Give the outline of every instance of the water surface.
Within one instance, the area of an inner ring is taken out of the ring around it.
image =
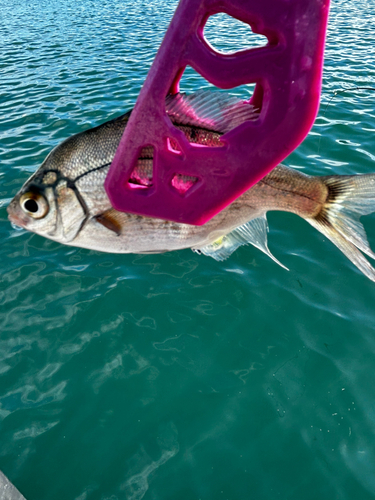
[[[2,244],[0,248],[0,468],[29,500],[199,500],[273,500],[277,498],[292,500],[366,500],[375,498],[375,387],[372,380],[375,363],[374,303],[375,287],[328,241],[304,221],[290,214],[270,213],[270,250],[292,271],[286,272],[254,248],[241,248],[223,264],[188,251],[149,256],[113,255],[67,247],[13,228],[7,220],[6,204],[54,146],[69,136],[126,112],[134,103],[177,2],[145,1],[0,0],[0,227]],[[375,92],[367,90],[355,91],[356,86],[375,87],[374,2],[333,0],[331,8],[320,113],[308,139],[286,160],[286,164],[316,175],[365,173],[374,171]],[[218,19],[212,42],[228,51],[245,32]],[[191,92],[208,84],[190,70],[182,80],[182,89]],[[375,216],[363,218],[371,241],[375,248]],[[244,46],[262,42],[249,34]]]

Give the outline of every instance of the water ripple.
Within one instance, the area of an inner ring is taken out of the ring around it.
[[[270,213],[270,248],[292,270],[286,273],[253,247],[242,247],[223,264],[187,251],[161,255],[104,255],[97,252],[66,247],[12,227],[7,220],[6,205],[47,154],[60,140],[126,112],[134,103],[177,2],[104,0],[100,2],[63,0],[0,1],[0,71],[2,83],[0,97],[0,218],[2,231],[0,289],[0,426],[2,434],[0,466],[29,498],[90,500],[124,498],[245,498],[250,492],[257,499],[370,499],[374,489],[374,458],[371,446],[375,436],[374,391],[371,375],[375,361],[374,316],[375,289],[325,237],[293,215]],[[374,1],[331,0],[321,109],[315,125],[306,140],[285,162],[313,175],[364,173],[374,171],[375,92],[356,87],[375,87]],[[190,92],[208,84],[189,67],[183,76],[182,88]],[[235,31],[222,25],[214,41],[227,49]],[[375,216],[364,219],[370,242],[375,243]],[[252,86],[232,91],[247,96]]]

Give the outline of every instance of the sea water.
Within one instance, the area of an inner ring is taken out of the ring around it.
[[[293,214],[269,213],[269,248],[291,271],[285,271],[253,247],[242,247],[226,261],[220,263],[187,250],[159,255],[112,255],[64,246],[10,226],[5,206],[55,145],[69,136],[119,115],[132,108],[177,3],[152,0],[0,0],[0,468],[29,500],[366,500],[375,498],[375,312],[375,284],[362,275],[325,237]],[[311,175],[375,173],[375,91],[355,89],[375,86],[375,2],[332,0],[319,116],[308,138],[284,163]],[[223,16],[210,21],[207,38],[222,51],[262,43],[261,39]],[[199,75],[187,70],[180,89],[189,92],[209,86]],[[375,215],[363,218],[371,242],[375,247]]]

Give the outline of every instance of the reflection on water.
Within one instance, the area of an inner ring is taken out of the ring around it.
[[[157,443],[161,451],[160,458],[153,460],[147,453],[142,445],[137,453],[129,459],[128,464],[127,480],[120,486],[120,491],[124,491],[127,499],[132,500],[138,500],[142,499],[148,490],[150,477],[158,468],[162,466],[179,452],[178,431],[173,423],[171,421],[161,429],[159,429]]]

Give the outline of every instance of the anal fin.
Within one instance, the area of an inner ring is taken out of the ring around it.
[[[236,249],[243,245],[251,244],[263,252],[278,264],[285,269],[288,270],[285,266],[278,261],[271,253],[268,247],[267,240],[268,224],[265,214],[264,216],[251,220],[245,224],[238,227],[226,235],[223,236],[210,244],[198,249],[192,249],[195,251],[211,257],[218,261],[222,261],[229,257]]]

